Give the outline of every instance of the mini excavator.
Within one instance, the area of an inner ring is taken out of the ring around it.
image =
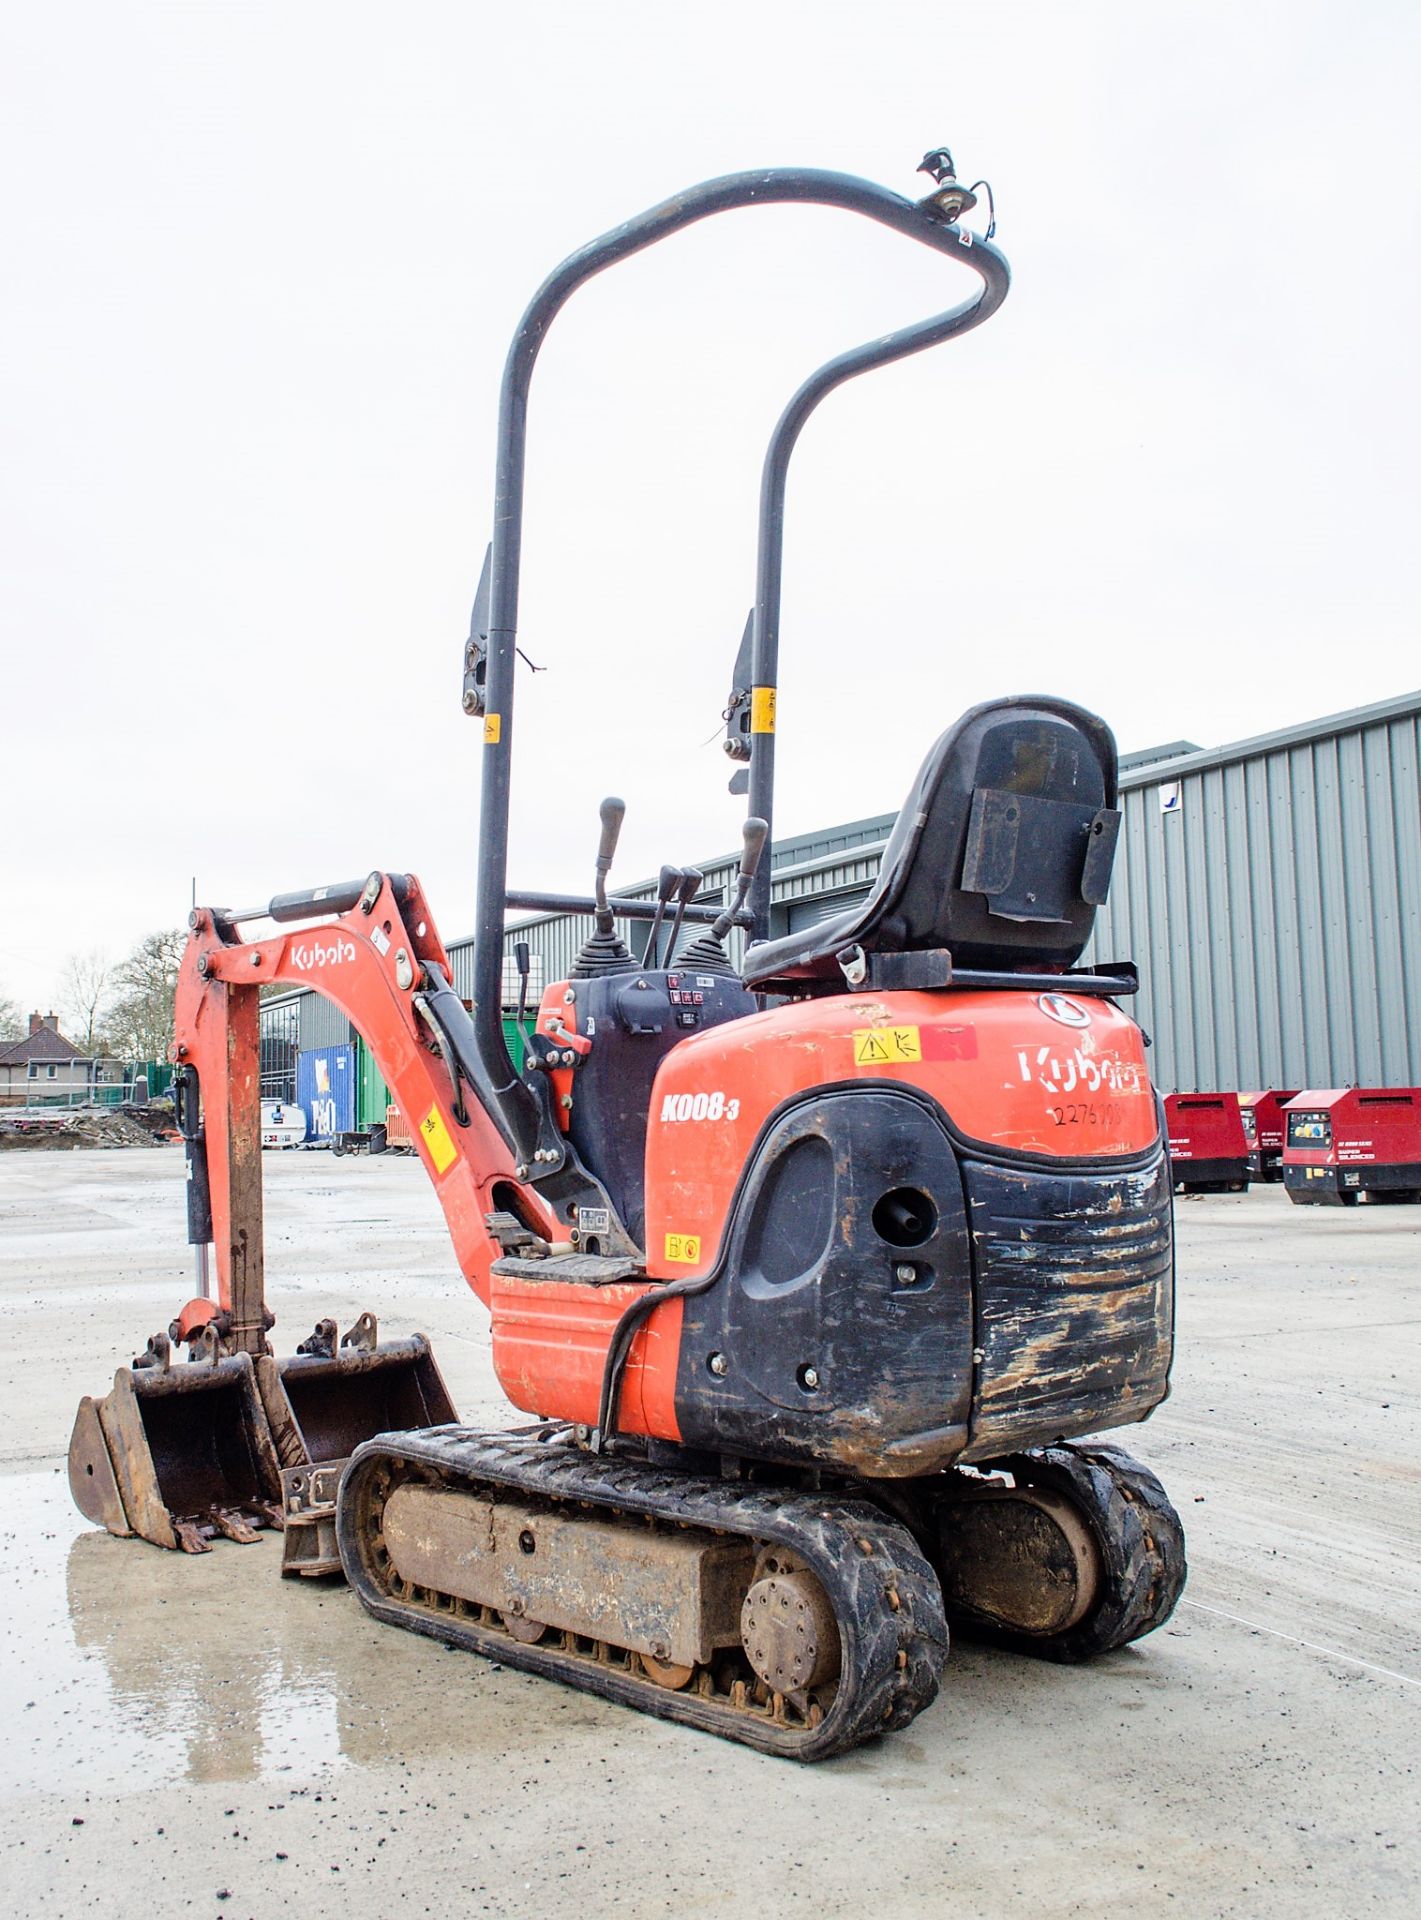
[[[1126,1645],[1168,1618],[1186,1578],[1182,1528],[1155,1475],[1095,1434],[1143,1419],[1167,1396],[1173,1337],[1173,1205],[1162,1115],[1127,1001],[1137,984],[1129,964],[1079,965],[1109,881],[1119,821],[1116,746],[1105,723],[1062,698],[1006,697],[969,710],[926,753],[866,900],[813,926],[771,938],[771,851],[783,513],[788,460],[813,408],[847,380],[970,332],[1006,298],[1009,269],[991,239],[963,223],[977,200],[939,149],[921,201],[832,171],[771,169],[708,181],[646,212],[571,255],[536,292],[503,372],[493,541],[465,657],[463,704],[482,729],[482,798],[473,997],[464,1001],[417,878],[393,873],[277,897],[252,911],[195,910],[178,990],[174,1055],[200,1291],[101,1399],[81,1402],[69,1459],[75,1498],[96,1523],[190,1551],[283,1525],[286,1571],[342,1573],[376,1618],[774,1754],[813,1761],[909,1723],[937,1694],[950,1628],[1062,1661]],[[743,857],[728,898],[703,902],[668,868],[655,903],[608,893],[623,803],[604,802],[593,895],[554,903],[590,915],[590,933],[567,978],[545,988],[519,1070],[501,1025],[506,909],[551,903],[506,885],[525,428],[531,375],[549,323],[585,280],[695,222],[739,207],[789,203],[842,209],[931,249],[976,283],[962,303],[829,360],[796,391],[774,429],[762,471],[755,602],[726,716],[733,791],[748,795]],[[287,1359],[273,1356],[262,1264],[257,998],[273,981],[315,987],[348,1015],[370,1048],[436,1188],[463,1275],[490,1312],[495,1372],[531,1424],[493,1433],[459,1425],[426,1340],[383,1341],[369,1314],[342,1338],[327,1320]]]

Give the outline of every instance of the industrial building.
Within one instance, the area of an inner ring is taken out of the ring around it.
[[[1160,1091],[1421,1084],[1421,691],[1223,747],[1205,749],[1183,741],[1121,757],[1120,802],[1123,817],[1110,893],[1082,964],[1133,958],[1142,984],[1134,1009],[1152,1040],[1151,1067]],[[848,907],[871,890],[896,815],[887,813],[775,843],[771,934],[778,935]],[[382,1118],[384,1088],[344,1014],[312,991],[273,996],[262,1008],[262,1089],[269,1097],[296,1098],[296,1057],[315,1048],[351,1048],[339,1077],[352,1102],[342,1127]],[[545,981],[563,979],[592,923],[587,915],[549,914],[509,924],[505,973],[505,1005],[516,1001],[513,942],[529,943],[533,1005]],[[717,896],[734,875],[738,855],[730,851],[704,863],[704,896]],[[472,942],[451,944],[455,988],[471,993]],[[645,939],[645,923],[622,922],[619,929],[634,952]],[[618,890],[624,897],[654,899],[652,880]]]

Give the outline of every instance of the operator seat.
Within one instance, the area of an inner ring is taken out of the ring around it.
[[[1096,910],[1106,897],[1118,831],[1116,746],[1105,722],[1073,703],[1048,697],[1022,696],[988,702],[970,709],[929,751],[887,843],[876,883],[869,898],[815,925],[749,947],[741,970],[746,986],[761,991],[847,990],[838,955],[858,947],[864,954],[948,950],[956,967],[1000,970],[1055,969],[1072,966],[1090,938]]]

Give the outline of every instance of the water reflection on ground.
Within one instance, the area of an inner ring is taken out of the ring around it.
[[[0,1478],[4,1518],[0,1530],[10,1576],[0,1593],[0,1707],[11,1737],[0,1746],[0,1795],[81,1789],[104,1793],[173,1782],[308,1776],[356,1762],[375,1762],[429,1741],[432,1719],[450,1714],[449,1674],[434,1669],[452,1657],[427,1641],[382,1635],[341,1585],[280,1579],[278,1535],[246,1548],[223,1542],[205,1557],[180,1556],[88,1528],[70,1506],[64,1475],[45,1472]]]

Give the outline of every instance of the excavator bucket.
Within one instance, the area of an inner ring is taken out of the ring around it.
[[[458,1418],[425,1335],[379,1343],[374,1315],[363,1314],[338,1346],[334,1322],[324,1321],[293,1358],[219,1356],[212,1338],[197,1360],[173,1365],[166,1340],[156,1335],[142,1361],[118,1370],[110,1394],[80,1402],[69,1449],[70,1490],[84,1516],[118,1536],[138,1535],[162,1547],[205,1552],[217,1536],[250,1543],[262,1527],[284,1528],[282,1574],[340,1573],[334,1530],[335,1499],[341,1472],[354,1448],[376,1435],[449,1424]]]
[[[282,1574],[307,1575],[338,1574],[342,1568],[335,1538],[335,1501],[341,1473],[353,1450],[376,1435],[452,1424],[458,1418],[425,1335],[379,1343],[375,1316],[365,1313],[337,1345],[335,1322],[323,1320],[293,1358],[279,1361],[266,1356],[255,1361],[256,1384],[279,1462],[284,1530]]]
[[[276,1322],[265,1303],[260,1103],[259,988],[243,966],[236,983],[223,977],[236,943],[233,916],[195,909],[175,1003],[175,1119],[185,1147],[188,1243],[195,1249],[198,1292],[129,1368],[120,1368],[110,1394],[81,1402],[70,1444],[70,1481],[75,1502],[89,1519],[117,1534],[135,1534],[166,1547],[205,1552],[216,1534],[249,1542],[263,1525],[284,1530],[283,1573],[339,1573],[333,1515],[341,1470],[352,1452],[372,1437],[452,1424],[457,1417],[424,1335],[380,1343],[374,1314],[362,1313],[342,1339],[333,1320],[323,1320],[292,1357],[279,1361],[269,1352],[266,1335]],[[431,950],[426,965],[447,982],[448,958],[433,932],[415,880],[376,874],[357,881],[274,898],[260,912],[280,924],[356,912],[362,944],[358,949],[343,933],[333,950],[343,965],[363,953],[381,969],[388,949],[365,943],[366,916],[377,929],[407,911]],[[390,986],[383,971],[364,983],[374,1019],[387,1017]],[[285,936],[256,955],[274,979]],[[391,963],[397,979],[416,944],[406,931]],[[187,1342],[192,1356],[180,1365],[172,1358],[179,1342]],[[216,1289],[208,1265],[215,1253]],[[431,1084],[442,1099],[443,1077]]]
[[[250,1356],[209,1357],[171,1366],[165,1341],[154,1341],[144,1363],[117,1369],[111,1391],[100,1400],[85,1396],[80,1404],[69,1448],[69,1479],[74,1500],[86,1517],[116,1534],[139,1536],[165,1548],[204,1553],[217,1535],[245,1543],[258,1539],[258,1528],[281,1525],[281,1489],[278,1459]]]

